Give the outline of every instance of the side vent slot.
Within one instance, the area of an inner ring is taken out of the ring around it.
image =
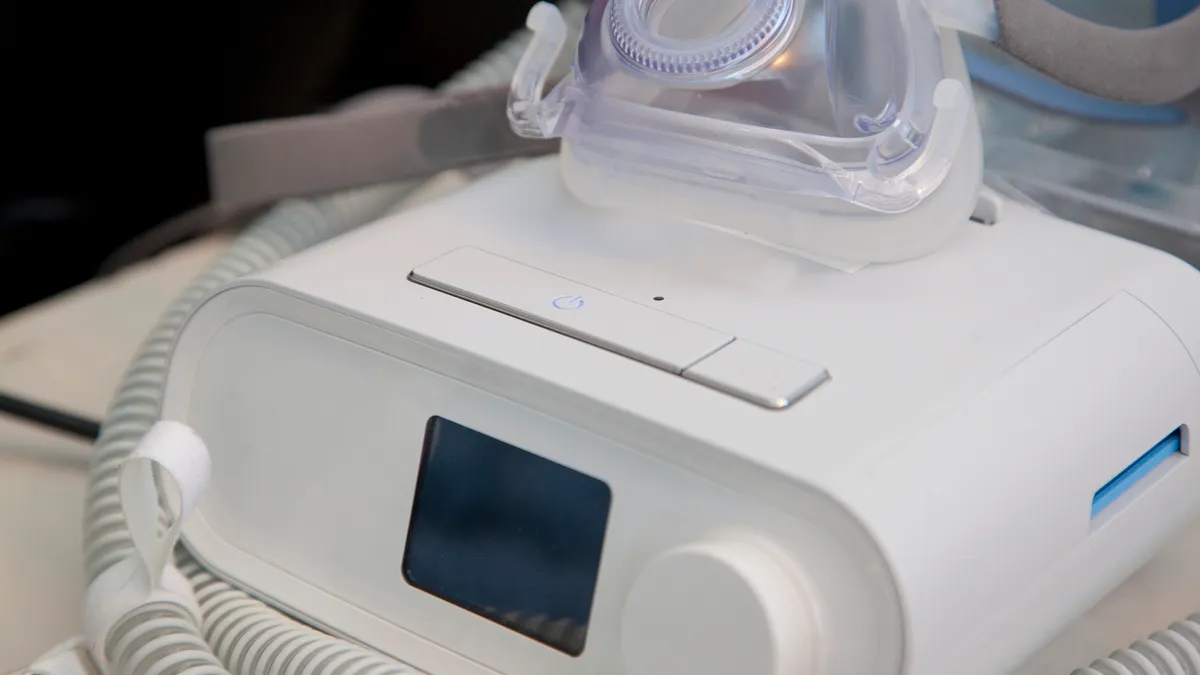
[[[1094,518],[1155,469],[1174,456],[1181,456],[1187,454],[1183,442],[1185,429],[1181,426],[1137,459],[1095,492],[1092,503],[1091,513]]]

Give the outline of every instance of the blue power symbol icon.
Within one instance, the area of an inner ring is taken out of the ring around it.
[[[554,298],[551,303],[555,309],[564,310],[573,310],[581,308],[584,304],[583,298],[578,295],[562,295]]]

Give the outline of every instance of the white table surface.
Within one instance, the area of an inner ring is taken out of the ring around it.
[[[81,519],[88,446],[65,436],[47,432],[0,416],[0,673],[15,671],[56,643],[80,631],[79,608],[82,595]],[[108,279],[97,281],[17,314],[0,319],[0,389],[101,418],[127,364],[145,334],[178,291],[225,246],[225,240],[214,238],[191,244]],[[1062,675],[1200,609],[1200,521],[1142,570],[1025,664],[1015,675]]]

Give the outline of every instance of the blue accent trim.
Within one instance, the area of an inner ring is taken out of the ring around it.
[[[1093,517],[1123,494],[1138,481],[1160,465],[1171,455],[1182,452],[1182,426],[1160,442],[1130,465],[1096,492],[1093,499],[1091,513]]]
[[[1187,121],[1187,112],[1179,107],[1163,105],[1139,105],[1110,100],[1094,96],[1062,84],[1040,73],[993,58],[967,48],[964,52],[970,77],[993,87],[1061,113],[1104,121],[1153,125],[1181,124]]]

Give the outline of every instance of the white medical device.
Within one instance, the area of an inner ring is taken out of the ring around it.
[[[515,164],[428,205],[388,217],[216,290],[186,320],[172,312],[136,361],[101,443],[88,511],[90,649],[117,672],[213,672],[215,654],[239,673],[394,673],[375,655],[299,628],[223,584],[227,582],[309,624],[435,675],[1004,675],[1146,561],[1200,511],[1200,470],[1190,436],[1200,422],[1200,272],[1167,254],[1071,223],[980,189],[980,137],[956,36],[937,28],[920,0],[750,0],[739,12],[671,13],[671,5],[637,0],[595,0],[569,76],[543,91],[567,32],[555,9],[541,4],[529,16],[536,33],[512,83],[510,121],[526,138],[562,138],[562,155]],[[155,493],[144,460],[161,461],[180,486],[185,546],[198,561],[176,571],[153,546]],[[211,279],[226,279],[308,238],[324,215],[302,208],[294,224],[253,232]],[[160,416],[196,430],[173,450],[166,432],[131,450],[147,421],[145,401],[170,349],[170,368]],[[1159,673],[1200,658],[1183,623],[1143,655]],[[132,569],[143,582],[137,597],[122,586]],[[182,481],[172,462],[200,476]]]
[[[222,576],[296,615],[439,675],[612,673],[785,675],[954,674],[1001,675],[1137,568],[1200,510],[1200,464],[1188,457],[1189,429],[1200,423],[1200,273],[1165,254],[1009,203],[995,225],[969,224],[939,251],[915,263],[870,266],[851,275],[690,223],[606,217],[578,204],[557,179],[556,160],[537,160],[484,180],[449,198],[347,235],[217,294],[194,315],[175,351],[163,416],[190,424],[206,439],[213,457],[213,481],[184,532],[191,551]]]

